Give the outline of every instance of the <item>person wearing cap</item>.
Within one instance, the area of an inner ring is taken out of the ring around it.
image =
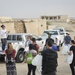
[[[2,30],[0,32],[1,37],[2,49],[4,52],[5,48],[7,41],[7,32],[4,25],[1,25]]]

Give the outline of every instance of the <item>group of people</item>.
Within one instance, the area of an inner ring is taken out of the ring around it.
[[[68,32],[64,38],[64,44],[71,47],[69,49],[68,55],[72,55],[73,53],[73,59],[71,64],[70,65],[71,70],[72,74],[73,75],[75,75],[75,69],[74,71],[75,61],[75,36],[73,40],[71,39],[73,38],[71,38],[69,33]]]
[[[56,74],[58,63],[57,59],[58,57],[57,51],[56,53],[57,47],[56,50],[54,46],[53,48],[54,42],[54,41],[51,37],[51,35],[49,35],[49,36],[46,40],[45,48],[44,49],[41,53],[42,59],[42,70],[41,75],[56,75]],[[1,25],[2,30],[1,31],[0,33],[1,35],[2,48],[3,52],[5,51],[6,57],[6,63],[7,75],[17,75],[16,66],[15,61],[15,57],[16,51],[17,50],[13,49],[13,47],[11,43],[8,43],[7,49],[5,50],[5,48],[7,41],[7,36],[8,32],[6,30],[4,25]],[[32,56],[32,60],[33,60],[36,55],[39,54],[39,46],[36,42],[36,39],[30,36],[28,36],[25,44],[25,47],[29,47],[29,51],[28,49],[26,56],[26,60],[28,68],[28,74],[26,75],[31,75],[31,71],[32,73],[32,75],[36,75],[35,71],[36,73],[36,66],[32,65],[32,63],[27,61],[31,60],[31,59],[28,59],[29,56]],[[73,41],[72,39],[71,41],[71,38],[69,34],[67,33],[65,37],[64,38],[64,42],[62,43],[66,43],[64,44],[69,45],[70,44],[71,45],[70,50],[68,54],[71,55],[73,52],[73,60],[71,64],[70,63],[71,72],[72,70],[72,75],[75,75],[74,69],[75,63],[75,36]]]
[[[58,64],[57,60],[58,56],[57,52],[53,49],[52,48],[52,47],[54,43],[54,41],[51,37],[51,35],[49,35],[49,36],[46,40],[45,48],[41,53],[42,58],[43,56],[42,61],[42,69],[41,67],[42,71],[41,74],[44,75],[56,75],[56,71]],[[29,46],[29,50],[27,54],[30,53],[28,54],[32,53],[34,57],[40,52],[38,50],[37,54],[35,51],[32,51],[37,49],[33,48],[33,45],[32,47],[34,40],[34,38],[32,38],[32,41],[30,40],[31,38],[29,40],[29,36],[27,41],[29,41],[25,43],[27,43],[26,46]],[[28,65],[28,74],[26,75],[31,75],[31,71],[32,71],[32,75],[37,75],[35,74],[36,68],[36,66],[32,65],[33,64],[29,62]],[[28,43],[29,43],[29,44],[28,45]],[[32,44],[31,45],[31,43],[32,43]]]
[[[13,47],[11,43],[8,43],[8,46],[7,43],[7,36],[9,32],[10,31],[6,31],[5,25],[1,25],[2,30],[0,32],[1,39],[2,47],[2,52],[5,53],[5,59],[6,65],[7,75],[17,75],[16,67],[15,60],[16,51],[17,50],[13,49]],[[5,47],[7,46],[7,48]]]

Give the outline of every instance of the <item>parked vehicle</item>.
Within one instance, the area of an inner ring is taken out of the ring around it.
[[[53,28],[53,30],[59,30],[61,35],[67,36],[66,35],[66,33],[70,33],[66,31],[65,28],[61,27],[55,27],[57,28]]]
[[[19,62],[23,62],[25,57],[25,50],[24,52],[25,48],[25,44],[27,36],[31,36],[35,38],[38,45],[39,45],[40,49],[39,48],[40,51],[43,50],[44,44],[43,40],[37,36],[33,34],[29,34],[21,33],[17,33],[15,34],[9,34],[7,38],[7,43],[10,42],[13,44],[13,47],[16,51],[16,61]],[[4,55],[5,54],[1,52],[2,48],[1,50],[1,46],[0,48],[0,55]]]
[[[41,38],[45,40],[47,39],[49,34],[51,34],[51,38],[55,41],[54,42],[57,46],[60,51],[60,47],[63,42],[64,38],[64,35],[61,35],[59,30],[45,30],[42,35]]]

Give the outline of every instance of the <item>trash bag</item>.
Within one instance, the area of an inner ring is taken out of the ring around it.
[[[26,61],[28,64],[32,64],[33,57],[32,53],[29,53],[27,56]]]
[[[62,54],[68,54],[68,53],[70,49],[70,45],[63,44],[62,49]]]
[[[42,69],[42,67],[37,67],[36,70],[37,75],[41,75]]]
[[[67,55],[66,58],[66,63],[71,64],[73,60],[73,52],[71,55]]]
[[[43,66],[42,65],[42,55],[38,55],[40,54],[36,55],[32,61],[32,65],[39,67]]]

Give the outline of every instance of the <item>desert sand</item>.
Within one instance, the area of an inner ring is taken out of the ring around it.
[[[58,51],[58,64],[57,71],[57,75],[71,75],[71,71],[69,66],[65,61],[65,56],[61,54],[61,50],[59,53]],[[17,75],[27,75],[27,64],[23,62],[24,63],[16,63],[17,71]],[[6,75],[6,66],[4,62],[1,62],[0,65],[0,75]],[[36,71],[36,75],[40,75],[37,73]]]

